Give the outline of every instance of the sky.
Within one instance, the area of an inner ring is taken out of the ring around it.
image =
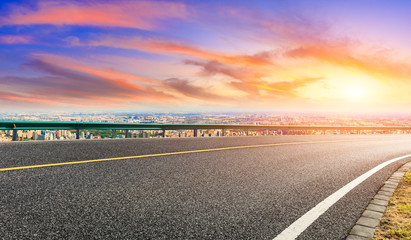
[[[328,1],[324,0],[216,1],[158,1],[88,0],[84,1],[2,0],[0,4],[0,111],[229,111],[274,111],[411,113],[411,34],[410,21],[411,1],[355,0]]]

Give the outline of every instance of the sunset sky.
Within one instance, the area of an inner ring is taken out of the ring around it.
[[[318,111],[411,113],[411,1],[363,0],[325,1],[284,1],[108,1],[34,1],[1,0],[0,5],[0,111],[99,111],[103,110],[126,111]]]

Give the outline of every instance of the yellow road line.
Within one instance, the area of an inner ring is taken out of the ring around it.
[[[312,144],[319,143],[327,143],[344,142],[350,140],[338,140],[336,141],[321,141],[299,142],[278,143],[270,144],[238,146],[209,149],[195,150],[176,152],[164,153],[141,155],[121,157],[89,160],[77,161],[70,162],[52,163],[48,164],[34,165],[5,168],[1,168],[0,171],[8,171],[26,169],[38,168],[58,166],[69,165],[98,162],[110,161],[130,159],[144,158],[151,157],[164,156],[184,154],[193,153],[208,152],[235,149],[253,148],[260,147],[280,146],[287,145]]]

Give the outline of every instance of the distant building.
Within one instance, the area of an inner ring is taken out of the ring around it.
[[[34,141],[35,140],[38,140],[38,136],[39,136],[37,132],[34,132],[32,137]]]
[[[49,132],[49,135],[48,140],[54,140],[55,138],[54,134],[56,133],[52,132]]]
[[[59,139],[57,140],[61,139],[61,131],[59,130],[57,130],[56,135],[56,139]]]

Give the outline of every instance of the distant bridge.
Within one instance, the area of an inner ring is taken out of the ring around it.
[[[398,130],[410,132],[411,126],[329,126],[321,125],[317,126],[291,125],[252,125],[230,124],[167,124],[145,123],[124,123],[102,122],[75,122],[53,121],[0,121],[0,130],[13,130],[13,141],[17,141],[17,130],[76,130],[77,132],[76,138],[79,139],[80,134],[80,130],[86,130],[90,129],[97,130],[106,130],[110,129],[117,130],[125,130],[127,139],[129,130],[159,130],[163,131],[163,138],[165,135],[165,130],[194,130],[194,137],[197,137],[199,129],[221,129],[223,137],[225,135],[225,131],[229,129],[248,130],[254,131],[257,130],[266,130],[270,131],[275,130],[279,131],[286,130],[297,130],[302,131],[317,130],[324,131],[328,130],[349,131],[357,131],[359,132],[364,130],[379,131],[393,131]]]

